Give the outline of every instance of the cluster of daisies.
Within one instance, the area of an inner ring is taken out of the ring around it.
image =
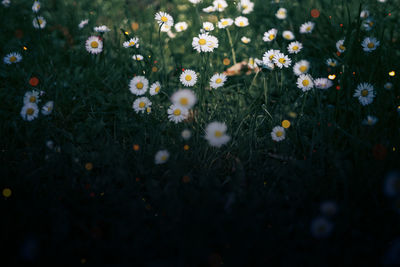
[[[21,110],[20,114],[23,119],[27,121],[31,121],[35,119],[39,116],[39,107],[38,105],[41,101],[40,97],[41,97],[45,94],[44,91],[39,91],[33,90],[31,91],[27,91],[24,96],[23,99],[23,104],[24,104]],[[41,113],[46,116],[51,114],[53,110],[54,106],[54,102],[52,101],[47,101],[41,108]]]
[[[39,29],[43,29],[45,28],[47,23],[44,17],[43,16],[39,16],[39,12],[41,9],[41,3],[38,1],[34,1],[32,8],[32,10],[35,14],[35,16],[32,22],[34,28]]]
[[[129,89],[131,93],[135,95],[140,97],[134,100],[132,107],[136,113],[151,113],[151,107],[152,103],[149,98],[144,96],[148,91],[151,96],[157,95],[161,89],[161,84],[157,81],[151,84],[149,89],[149,80],[144,76],[135,76],[130,80],[129,85]]]
[[[94,31],[100,35],[101,36],[93,35],[91,36],[86,40],[85,45],[87,51],[92,54],[100,54],[103,50],[103,35],[111,30],[107,26],[103,25],[100,25],[102,26],[97,26],[93,28]],[[81,27],[81,24],[85,24],[86,25],[88,21],[85,20],[80,23],[79,27]]]

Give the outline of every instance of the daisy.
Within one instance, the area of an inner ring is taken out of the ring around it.
[[[161,11],[155,14],[155,19],[159,25],[159,26],[164,25],[164,24],[169,26],[173,26],[174,22],[172,16],[167,13]]]
[[[134,47],[138,48],[139,46],[139,38],[135,37],[131,38],[130,39],[130,40],[124,42],[123,45],[124,48]]]
[[[275,15],[278,19],[286,19],[287,15],[287,10],[284,8],[279,8]]]
[[[228,6],[227,2],[224,0],[214,0],[213,3],[213,5],[216,11],[220,12],[224,11],[227,6]]]
[[[281,69],[284,67],[288,68],[291,64],[291,60],[288,56],[283,54],[284,53],[277,52],[279,53],[276,53],[273,59],[273,61],[277,67],[279,67]]]
[[[174,33],[170,30],[168,32],[167,30],[167,35],[172,39],[176,37],[176,34]]]
[[[310,65],[309,61],[305,60],[300,60],[302,61],[297,62],[293,67],[294,74],[297,76],[301,76],[299,75],[304,74],[308,73],[310,66]]]
[[[367,115],[367,118],[364,120],[363,120],[362,124],[364,125],[371,126],[375,125],[377,123],[378,119],[377,117],[371,115]]]
[[[11,65],[9,64],[19,63],[22,59],[22,55],[18,53],[14,52],[8,54],[3,58],[3,62],[6,64]]]
[[[189,113],[187,109],[183,107],[172,104],[169,108],[167,112],[168,112],[168,116],[169,120],[175,123],[178,123],[186,119],[187,118]]]
[[[203,34],[199,34],[199,36],[198,37],[194,37],[192,43],[193,49],[194,49],[200,53],[201,52],[211,52],[211,50],[208,45],[209,37],[209,35],[205,33]]]
[[[32,23],[33,23],[34,28],[38,29],[42,29],[45,28],[47,22],[46,21],[42,16],[38,16],[38,17],[33,19]]]
[[[254,9],[254,3],[249,0],[241,0],[238,4],[238,8],[240,12],[240,9],[243,14],[247,14],[251,13]]]
[[[133,103],[132,107],[135,111],[137,113],[141,112],[142,113],[143,113],[149,109],[151,108],[152,102],[146,97],[139,97],[141,98],[137,98]]]
[[[249,25],[248,19],[246,17],[240,16],[236,18],[235,17],[235,22],[234,22],[237,27],[245,27]]]
[[[172,27],[172,26],[165,24],[161,25],[161,29],[160,27],[161,32],[167,32],[167,33],[171,31]]]
[[[251,39],[244,36],[241,38],[241,41],[245,44],[246,44],[250,43]]]
[[[334,58],[329,58],[328,60],[327,58],[326,64],[330,67],[336,67],[338,63],[337,60],[333,59]]]
[[[180,22],[176,23],[174,27],[175,27],[176,32],[180,32],[184,31],[188,28],[188,24],[185,22]]]
[[[224,19],[220,19],[220,21],[218,23],[218,28],[223,29],[221,28],[225,28],[232,25],[233,24],[233,20],[229,18],[222,18]]]
[[[380,44],[380,42],[375,38],[366,37],[363,41],[361,45],[362,45],[364,51],[367,52],[371,52],[375,50]]]
[[[203,29],[206,31],[212,31],[214,30],[214,26],[213,23],[209,22],[204,22],[203,25]]]
[[[132,78],[129,85],[131,93],[135,95],[143,95],[145,94],[147,90],[149,85],[149,81],[143,76],[137,76],[133,78]]]
[[[329,236],[333,229],[333,224],[329,221],[326,219],[322,217],[317,217],[319,218],[314,219],[311,224],[311,231],[312,235],[316,238],[325,238]]]
[[[169,152],[166,150],[162,150],[158,151],[155,155],[155,164],[160,165],[158,164],[163,164],[167,162],[170,156]]]
[[[303,47],[302,43],[301,43],[297,41],[293,42],[291,42],[288,46],[287,48],[289,53],[291,54],[295,54],[299,53],[302,49]]]
[[[94,27],[94,31],[100,33],[105,33],[110,31],[110,30],[106,25],[102,25],[100,26]]]
[[[89,21],[90,20],[87,19],[83,20],[80,22],[78,26],[80,30],[81,29],[85,27],[83,26],[86,26],[88,23]]]
[[[211,146],[218,147],[218,148],[225,144],[229,142],[231,138],[227,135],[226,134],[227,127],[225,123],[221,122],[212,122],[207,125],[207,126],[205,130],[205,139],[208,141]]]
[[[224,74],[217,73],[212,76],[210,80],[210,87],[214,89],[216,89],[223,86],[227,79],[227,76]]]
[[[268,50],[268,51],[264,53],[263,58],[263,64],[265,65],[269,63],[273,63],[274,58],[277,53],[281,53],[280,52],[279,50],[275,50],[272,49]]]
[[[40,2],[38,1],[34,1],[32,8],[32,11],[36,13],[40,10],[41,6]]]
[[[393,87],[393,83],[389,82],[388,82],[384,84],[384,88],[387,90],[391,90]]]
[[[330,80],[326,78],[318,78],[314,80],[315,87],[319,89],[324,89],[322,90],[328,89],[333,86],[333,82]]]
[[[282,37],[285,39],[290,41],[295,39],[295,37],[293,33],[294,32],[289,31],[285,31],[282,33]]]
[[[279,142],[284,140],[285,138],[285,129],[281,126],[277,126],[273,128],[271,132],[271,137],[274,141]]]
[[[202,0],[189,0],[189,2],[191,2],[193,4],[197,4],[202,2]]]
[[[269,31],[265,32],[263,37],[263,41],[267,42],[271,42],[271,41],[275,40],[278,30],[274,28],[270,29]]]
[[[197,102],[197,98],[195,94],[192,90],[187,89],[183,89],[183,90],[176,91],[171,97],[171,101],[174,105],[178,107],[179,106],[187,109],[191,109],[196,103]]]
[[[362,26],[363,27],[365,31],[371,31],[372,29],[375,25],[375,23],[373,19],[371,18],[366,19],[363,23]]]
[[[195,72],[192,70],[188,69],[184,71],[183,71],[181,75],[180,74],[180,79],[181,83],[185,86],[189,86],[190,87],[195,85],[197,81],[197,76]]]
[[[187,129],[184,129],[181,133],[182,138],[185,140],[189,140],[191,137],[191,131]]]
[[[360,13],[360,18],[364,19],[368,18],[370,14],[368,10],[362,10]]]
[[[338,52],[342,53],[345,52],[346,48],[344,45],[345,40],[344,39],[337,41],[336,46],[336,47],[338,51]]]
[[[54,106],[54,102],[53,101],[49,101],[43,105],[41,110],[42,114],[46,116],[51,114],[53,110]]]
[[[4,7],[9,7],[10,3],[10,0],[4,0],[1,2]]]
[[[311,33],[313,30],[315,26],[315,23],[310,21],[305,23],[300,26],[300,33],[305,34]]]
[[[150,90],[149,91],[150,95],[156,95],[160,92],[161,88],[160,82],[157,81],[155,82],[150,86]]]
[[[357,87],[357,88],[353,96],[358,98],[359,101],[363,106],[371,104],[373,102],[375,95],[374,89],[372,85],[368,83],[360,83]]]
[[[102,52],[103,48],[103,43],[101,39],[99,37],[95,36],[90,36],[86,41],[86,50],[90,53],[94,54],[98,54]]]
[[[137,61],[141,61],[145,58],[143,56],[139,54],[136,54],[132,56],[132,59]]]
[[[38,117],[39,113],[39,110],[37,105],[33,103],[28,103],[22,107],[20,115],[21,115],[24,120],[31,121]]]
[[[33,104],[38,104],[40,101],[39,96],[39,92],[35,90],[31,91],[27,91],[24,96],[23,101],[24,104],[32,103]]]
[[[302,74],[298,77],[297,81],[297,85],[300,90],[301,88],[303,92],[305,92],[311,90],[314,86],[314,84],[311,76],[307,74]]]
[[[209,35],[208,44],[209,50],[210,48],[212,52],[215,48],[218,48],[219,44],[218,40],[215,36]]]
[[[207,7],[202,9],[203,12],[208,13],[214,12],[216,9],[214,6],[209,6]]]

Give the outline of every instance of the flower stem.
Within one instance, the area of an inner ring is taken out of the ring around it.
[[[232,54],[233,63],[236,65],[237,64],[236,59],[236,54],[234,49],[232,40],[230,32],[228,28],[226,28],[226,30],[228,37],[231,48]]]

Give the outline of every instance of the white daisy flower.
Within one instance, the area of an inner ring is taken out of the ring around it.
[[[210,13],[216,11],[216,8],[213,6],[209,6],[207,7],[202,9],[202,11],[206,13]]]
[[[362,124],[364,125],[371,126],[375,125],[378,121],[378,118],[376,116],[368,115],[367,114],[367,118],[364,120],[363,120]]]
[[[187,118],[189,113],[188,109],[185,108],[181,106],[177,106],[173,104],[169,107],[168,111],[168,116],[169,120],[175,123],[177,123],[181,122]]]
[[[287,31],[283,31],[282,36],[283,38],[290,41],[295,39],[295,37],[293,33],[293,32],[286,30]]]
[[[4,7],[9,7],[10,3],[11,3],[10,0],[4,0],[1,2]]]
[[[153,83],[150,87],[150,91],[149,92],[151,96],[156,95],[160,92],[161,88],[161,86],[160,82],[157,81]]]
[[[155,19],[159,25],[159,26],[164,25],[173,26],[174,22],[172,16],[165,12],[159,11],[159,12],[155,14]]]
[[[202,2],[202,0],[189,0],[189,2],[191,2],[193,4],[197,4]]]
[[[357,87],[357,88],[353,96],[358,98],[359,101],[363,106],[371,104],[373,102],[375,95],[374,89],[372,84],[367,83],[360,83]]]
[[[318,78],[314,80],[314,84],[316,88],[325,90],[328,89],[333,86],[333,82],[330,80],[326,78]]]
[[[304,74],[308,73],[310,66],[310,65],[309,61],[305,60],[300,60],[302,61],[297,62],[293,67],[294,74],[297,76],[301,76],[299,75]]]
[[[273,140],[277,142],[283,141],[285,138],[285,129],[281,126],[276,126],[272,129],[271,134],[272,141]]]
[[[283,54],[284,53],[277,52],[279,53],[276,53],[273,59],[274,64],[281,69],[284,67],[288,68],[291,64],[291,60],[288,56]]]
[[[208,47],[211,49],[211,53],[215,48],[218,48],[219,44],[219,42],[217,38],[215,36],[209,35],[208,43]]]
[[[313,30],[315,26],[315,23],[310,21],[305,23],[300,26],[300,33],[305,34],[311,33]]]
[[[227,128],[226,124],[222,122],[212,122],[207,125],[207,126],[205,130],[205,138],[209,143],[211,146],[218,147],[218,148],[225,144],[229,142],[231,138],[226,134]]]
[[[390,82],[388,82],[384,84],[384,88],[387,90],[391,90],[393,88],[393,84]]]
[[[40,10],[41,6],[41,5],[39,1],[34,1],[33,5],[32,6],[32,11],[36,13]]]
[[[22,55],[19,53],[13,52],[8,54],[3,58],[3,62],[6,64],[11,65],[9,64],[20,63],[18,62],[22,61]]]
[[[212,50],[209,46],[209,35],[205,33],[203,34],[199,34],[199,36],[198,37],[194,37],[192,43],[193,49],[194,49],[200,53],[201,52],[211,52]]]
[[[235,22],[234,22],[237,27],[245,27],[249,25],[248,19],[247,18],[243,16],[238,16],[240,17],[235,18]]]
[[[191,109],[196,103],[197,102],[197,98],[195,94],[192,90],[187,89],[183,89],[183,90],[176,91],[171,97],[171,101],[175,106],[179,106],[187,109]]]
[[[277,36],[278,30],[274,28],[273,28],[268,31],[264,33],[263,40],[265,42],[270,42],[274,40],[275,40],[276,36]]]
[[[272,49],[268,50],[268,51],[264,53],[263,57],[262,61],[263,59],[263,64],[266,65],[270,63],[273,63],[274,58],[277,53],[281,53],[280,52],[279,50],[275,50]]]
[[[38,104],[40,101],[39,95],[40,93],[38,91],[34,90],[32,91],[27,91],[24,96],[23,101],[24,104],[32,103],[33,104]]]
[[[362,26],[365,31],[371,31],[372,29],[375,25],[375,23],[373,19],[371,18],[366,19],[363,23]]]
[[[289,53],[291,54],[295,54],[299,53],[302,49],[303,47],[302,43],[298,42],[299,41],[294,41],[289,44],[287,48]]]
[[[329,221],[323,217],[319,217],[315,219],[314,219],[311,224],[311,234],[316,238],[324,238],[328,237],[331,233],[333,229],[333,224]]]
[[[98,54],[102,52],[103,48],[103,43],[101,39],[97,36],[91,36],[86,40],[85,47],[86,45],[86,50],[90,53],[94,54]]]
[[[46,147],[51,150],[55,149],[54,148],[54,141],[50,140],[46,141]]]
[[[243,14],[247,14],[251,13],[254,9],[254,3],[249,0],[241,0],[238,4],[238,10],[242,12]]]
[[[134,109],[136,113],[143,113],[149,109],[151,109],[152,102],[146,97],[139,97],[141,98],[137,98],[133,103],[132,108]]]
[[[227,79],[227,76],[224,74],[221,73],[217,73],[213,75],[210,80],[210,86],[211,88],[216,89],[223,86]]]
[[[37,105],[33,103],[27,103],[22,107],[20,115],[24,120],[31,121],[38,117],[39,113],[39,109]]]
[[[38,16],[33,19],[32,23],[34,27],[34,28],[38,29],[42,29],[45,28],[45,27],[47,23],[45,19],[41,16]]]
[[[287,15],[287,10],[284,8],[279,8],[275,15],[278,19],[286,19]]]
[[[203,22],[203,24],[202,28],[206,31],[212,31],[214,30],[214,26],[213,23],[209,22]]]
[[[174,27],[175,27],[176,32],[181,32],[185,31],[188,27],[188,24],[185,22],[180,22],[176,23]]]
[[[311,90],[314,86],[313,80],[311,76],[307,74],[302,74],[298,77],[297,82],[297,87],[303,91],[304,92]]]
[[[135,37],[134,37],[132,38],[131,38],[127,41],[123,42],[123,47],[125,48],[134,47],[138,48],[139,46],[139,38]]]
[[[230,18],[222,18],[218,23],[218,28],[222,29],[232,25],[233,24],[233,20]]]
[[[338,52],[342,53],[345,52],[346,48],[344,45],[345,40],[344,39],[337,41],[336,46],[336,47],[338,51]]]
[[[375,38],[366,37],[361,44],[365,52],[371,52],[375,50],[380,44],[380,42]]]
[[[220,12],[224,11],[227,6],[228,6],[227,2],[224,0],[214,0],[213,3],[213,5],[216,11]]]
[[[328,58],[326,62],[327,66],[332,67],[336,67],[338,64],[337,60],[336,60],[332,58]]]
[[[139,54],[136,54],[132,56],[132,59],[137,61],[141,61],[145,58],[143,56]]]
[[[135,95],[144,95],[148,89],[149,83],[149,81],[143,76],[136,76],[131,79],[129,86],[130,92]]]
[[[190,130],[186,129],[184,129],[181,133],[181,135],[184,140],[188,140],[190,139],[192,134]]]
[[[158,151],[155,155],[155,164],[160,165],[158,164],[163,164],[167,162],[170,156],[169,152],[166,150],[162,150]]]
[[[370,13],[368,10],[362,10],[360,13],[360,18],[365,19],[369,17]]]
[[[105,33],[110,31],[110,30],[106,25],[102,25],[100,26],[94,27],[94,31],[100,33]]]
[[[88,23],[89,21],[90,20],[87,19],[83,20],[80,22],[78,26],[80,30],[81,29],[85,27],[83,26],[86,26]]]
[[[251,42],[251,39],[244,36],[242,38],[241,36],[241,41],[245,44],[247,44]]]
[[[160,30],[162,31],[160,32],[167,32],[167,33],[171,31],[172,27],[172,26],[165,24],[162,25]]]
[[[192,70],[188,69],[184,71],[183,71],[181,75],[180,76],[180,82],[185,86],[191,87],[195,85],[197,81],[197,76],[195,72]]]
[[[43,105],[41,111],[42,114],[46,116],[51,114],[54,108],[54,103],[53,101],[49,101]]]

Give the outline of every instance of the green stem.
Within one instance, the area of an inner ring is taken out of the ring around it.
[[[232,54],[232,58],[235,65],[237,64],[236,59],[236,55],[233,44],[230,32],[228,28],[226,28],[226,30],[228,37],[231,48]]]

